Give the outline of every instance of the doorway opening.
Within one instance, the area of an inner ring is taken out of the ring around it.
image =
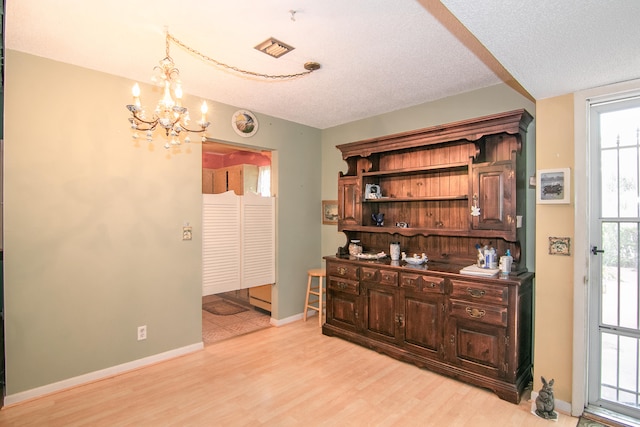
[[[202,194],[216,194],[232,192],[239,196],[251,193],[266,197],[272,197],[272,154],[269,150],[217,141],[208,140],[202,144]],[[272,284],[267,283],[263,285],[203,295],[202,300],[202,319],[203,341],[205,345],[262,329],[270,326],[271,312]]]
[[[590,103],[589,143],[591,164],[590,202],[590,242],[591,253],[589,277],[589,332],[587,390],[587,407],[590,412],[608,411],[637,419],[640,418],[640,274],[640,113],[640,96],[605,99]]]

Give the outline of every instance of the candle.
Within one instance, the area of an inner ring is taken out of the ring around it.
[[[202,123],[205,123],[206,121],[206,114],[208,110],[208,105],[207,107],[206,101],[203,101],[201,108],[202,116]]]
[[[140,88],[138,84],[136,82],[132,88],[132,94],[134,98],[134,104],[139,107],[140,107],[140,98],[139,100],[140,92]]]

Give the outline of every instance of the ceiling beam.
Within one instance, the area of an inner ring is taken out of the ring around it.
[[[518,82],[477,38],[438,0],[418,0],[421,5],[431,14],[461,42],[472,52],[490,69],[506,84],[526,98],[535,103],[535,98]]]

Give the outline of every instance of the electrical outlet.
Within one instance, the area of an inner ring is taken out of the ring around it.
[[[139,326],[137,330],[137,337],[138,341],[142,340],[146,340],[147,336],[147,326],[145,325],[141,326]]]

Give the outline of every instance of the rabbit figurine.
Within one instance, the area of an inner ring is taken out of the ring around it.
[[[555,408],[555,404],[553,391],[554,379],[547,382],[544,377],[541,377],[543,385],[538,394],[535,401],[536,407],[535,414],[542,418],[555,420],[557,418],[557,414],[554,410]]]

